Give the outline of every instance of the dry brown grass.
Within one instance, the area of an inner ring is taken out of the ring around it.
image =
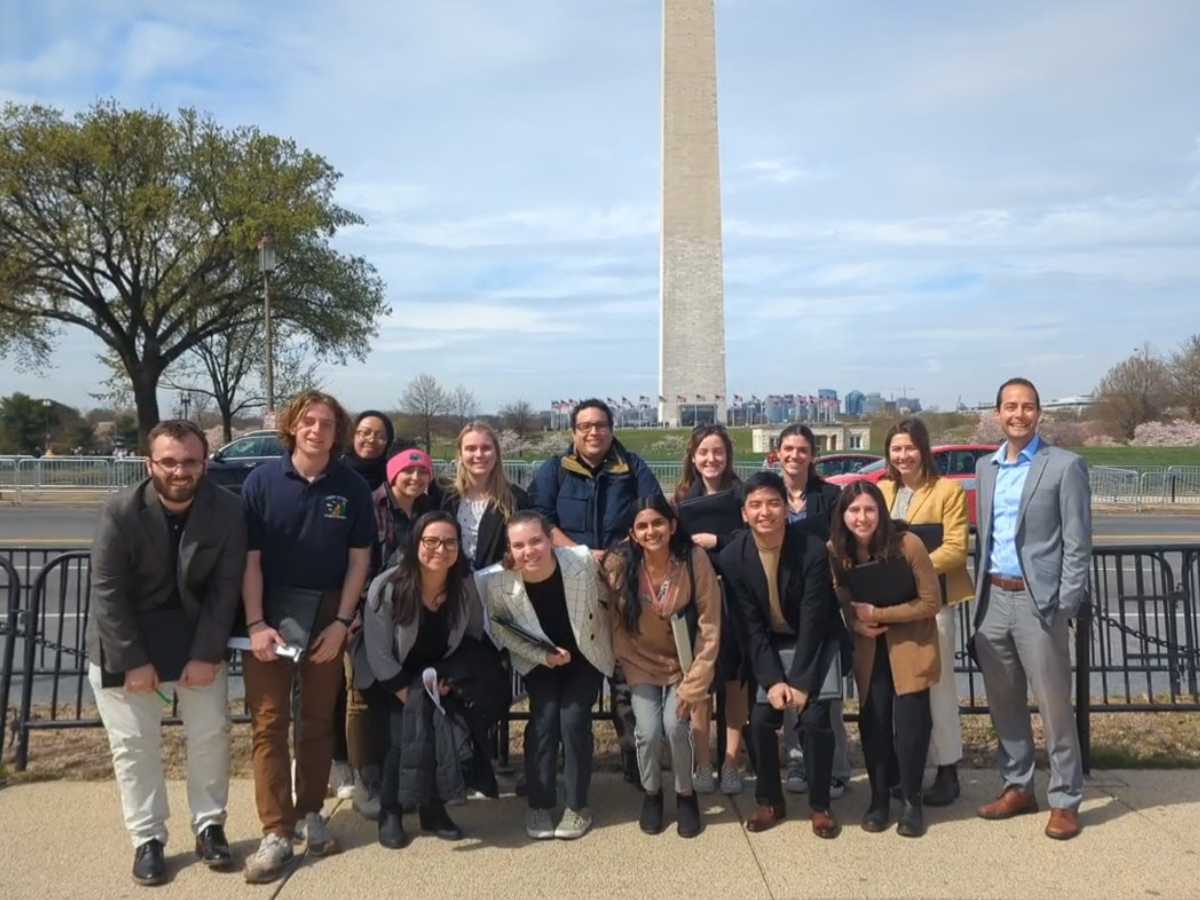
[[[1092,762],[1095,768],[1200,768],[1200,713],[1168,712],[1095,713],[1092,717]],[[30,741],[29,764],[26,773],[13,772],[11,746],[5,750],[3,764],[11,783],[58,779],[81,780],[105,780],[113,775],[106,736],[101,728],[32,731]],[[987,716],[963,716],[964,765],[990,769],[995,763],[995,736]],[[182,727],[164,727],[163,735],[164,758],[169,778],[184,778],[186,751]],[[610,770],[619,768],[620,758],[614,730],[609,723],[596,724],[596,768]],[[233,725],[232,776],[250,778],[250,729],[248,724]],[[510,731],[510,757],[514,762],[521,758],[524,722],[513,722]],[[863,764],[856,727],[849,726],[850,759],[857,768]],[[1034,716],[1034,730],[1039,743],[1042,739],[1040,721]],[[94,708],[83,707],[84,718],[96,716]],[[1043,752],[1039,750],[1039,764],[1045,765]],[[60,714],[74,713],[71,708]]]

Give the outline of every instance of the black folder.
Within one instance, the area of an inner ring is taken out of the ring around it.
[[[550,653],[556,653],[559,648],[545,636],[537,634],[509,619],[500,617],[493,617],[492,622],[500,625],[527,641]]]
[[[287,645],[307,651],[324,592],[317,590],[280,586],[268,586],[264,591],[264,620],[278,632]]]
[[[731,490],[681,500],[677,507],[677,512],[683,527],[689,535],[703,534],[728,535],[745,526],[742,518],[740,500],[737,491]]]
[[[875,560],[855,566],[843,572],[841,576],[856,601],[880,607],[896,606],[916,599],[917,589],[909,561],[902,555],[884,560]]]
[[[942,545],[944,538],[944,526],[940,523],[908,525],[908,530],[921,539],[927,552],[931,553]]]

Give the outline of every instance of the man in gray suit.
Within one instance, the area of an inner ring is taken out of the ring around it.
[[[1064,841],[1080,833],[1078,810],[1082,799],[1083,777],[1079,740],[1072,708],[1068,623],[1088,597],[1092,530],[1089,480],[1085,462],[1076,454],[1047,444],[1039,438],[1040,400],[1035,386],[1026,379],[1013,378],[1003,384],[997,394],[996,415],[1007,439],[994,455],[982,457],[977,466],[979,563],[977,568],[975,652],[984,680],[992,721],[999,740],[999,764],[1005,787],[997,799],[977,809],[985,819],[1004,819],[1039,810],[1034,790],[1034,744],[1027,693],[1031,686],[1043,722],[1050,763],[1048,799],[1051,810],[1046,835]]]
[[[169,812],[160,738],[161,722],[172,688],[177,696],[187,742],[187,792],[197,857],[211,869],[227,868],[233,860],[224,834],[230,759],[226,647],[241,600],[241,584],[246,556],[246,533],[240,499],[204,480],[208,447],[203,433],[189,421],[164,421],[149,434],[148,478],[112,497],[101,510],[91,552],[91,611],[88,628],[89,679],[109,740],[127,828],[135,849],[133,880],[151,886],[168,880],[164,857]]]

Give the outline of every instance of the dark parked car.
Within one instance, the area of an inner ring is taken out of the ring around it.
[[[276,431],[255,431],[238,438],[216,450],[210,455],[207,476],[212,482],[235,492],[240,492],[243,483],[250,472],[259,465],[282,455],[284,450]]]

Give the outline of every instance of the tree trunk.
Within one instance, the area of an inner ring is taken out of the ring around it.
[[[218,406],[222,422],[223,436],[223,442],[227,444],[232,441],[232,424],[233,412],[232,405],[229,399],[219,395],[214,398]]]
[[[143,455],[147,454],[149,449],[149,432],[160,420],[157,392],[159,381],[163,368],[156,359],[153,363],[143,360],[138,366],[129,372],[132,385],[138,424],[138,451]]]

